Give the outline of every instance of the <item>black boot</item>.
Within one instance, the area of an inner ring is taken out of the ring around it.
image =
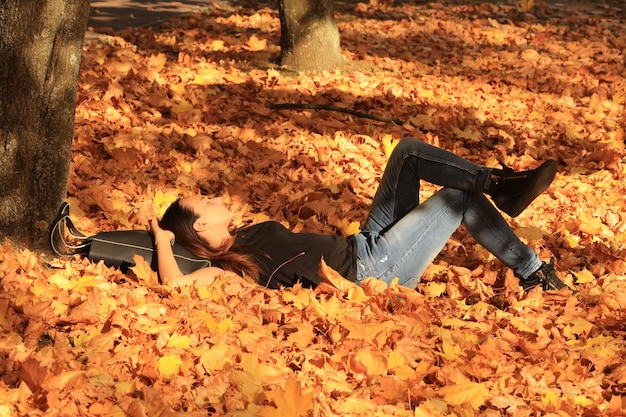
[[[553,180],[557,171],[558,165],[555,160],[548,160],[536,169],[532,170],[517,172],[510,168],[503,166],[503,169],[494,169],[491,174],[491,184],[486,193],[491,196],[496,206],[504,212],[513,217],[517,216],[538,196],[546,190]]]
[[[520,284],[523,288],[525,292],[529,292],[533,288],[538,285],[540,285],[544,291],[551,290],[559,290],[565,287],[569,287],[558,277],[554,268],[554,258],[549,262],[551,263],[542,262],[541,267],[526,279],[520,279]]]

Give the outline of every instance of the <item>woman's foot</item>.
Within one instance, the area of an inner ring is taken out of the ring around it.
[[[538,196],[546,190],[553,180],[556,174],[558,167],[556,160],[548,160],[536,169],[532,170],[517,172],[510,168],[506,167],[502,169],[493,169],[491,176],[491,185],[486,193],[491,196],[495,204],[498,208],[512,217],[516,217]]]
[[[554,268],[554,258],[549,262],[551,263],[542,262],[541,267],[527,278],[525,279],[520,279],[520,284],[523,288],[525,292],[528,292],[539,284],[544,291],[553,290],[559,290],[566,287],[570,287],[566,284],[558,277]]]

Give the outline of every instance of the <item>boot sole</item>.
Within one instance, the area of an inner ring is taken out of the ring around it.
[[[534,171],[534,176],[533,181],[518,200],[513,204],[508,207],[507,206],[508,201],[503,201],[499,203],[495,201],[496,205],[503,211],[512,217],[515,217],[522,213],[526,207],[548,188],[552,182],[558,170],[558,163],[554,160],[548,160],[536,169]]]

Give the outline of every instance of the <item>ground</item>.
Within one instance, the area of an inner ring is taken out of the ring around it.
[[[626,381],[624,325],[626,310],[626,245],[624,117],[626,98],[624,9],[618,1],[583,7],[579,4],[541,3],[525,12],[514,3],[455,3],[336,3],[346,66],[324,74],[297,74],[272,63],[278,52],[279,22],[272,3],[254,2],[213,5],[202,14],[181,14],[157,26],[101,30],[84,48],[68,194],[76,224],[87,233],[117,229],[146,229],[149,220],[180,194],[220,194],[238,210],[238,226],[274,218],[292,229],[346,235],[359,231],[389,153],[400,138],[409,134],[480,163],[528,169],[551,157],[559,161],[559,171],[553,185],[518,218],[507,219],[517,234],[547,260],[554,257],[558,274],[578,291],[521,293],[514,275],[460,229],[413,290],[372,280],[359,287],[322,268],[327,283],[314,291],[298,288],[271,291],[229,273],[207,286],[180,290],[159,285],[156,275],[140,263],[129,275],[80,258],[51,259],[5,244],[0,251],[0,413],[7,415],[293,415],[298,416],[623,415]],[[388,124],[333,111],[271,109],[277,103],[329,104],[402,121]],[[424,184],[424,199],[437,188]]]

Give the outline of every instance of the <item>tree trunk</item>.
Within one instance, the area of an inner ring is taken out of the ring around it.
[[[297,71],[315,71],[332,70],[342,64],[342,58],[340,44],[340,35],[334,17],[333,0],[279,0],[279,11],[281,26],[281,51],[280,64]]]
[[[48,226],[66,195],[80,62],[89,11],[89,0],[1,0],[0,8],[0,238],[9,238],[19,245],[37,249],[46,248]]]

